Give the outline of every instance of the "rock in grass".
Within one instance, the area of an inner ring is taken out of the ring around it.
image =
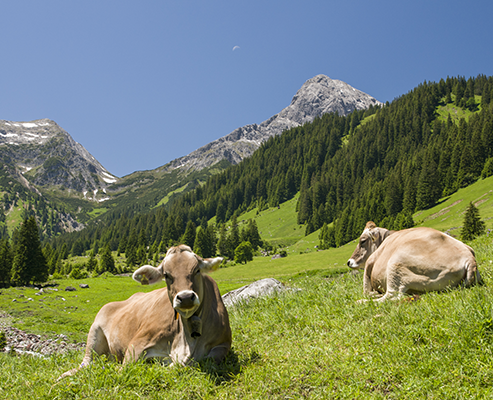
[[[231,306],[240,301],[247,301],[250,299],[273,294],[284,290],[282,283],[273,278],[264,278],[266,279],[259,280],[250,284],[229,292],[222,296],[223,302],[227,307]]]

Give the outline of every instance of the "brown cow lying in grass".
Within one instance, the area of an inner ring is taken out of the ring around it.
[[[378,227],[371,221],[366,224],[358,244],[347,264],[352,269],[364,269],[363,284],[363,293],[372,297],[382,296],[377,301],[383,301],[387,299],[397,299],[406,294],[411,294],[442,290],[462,284],[467,287],[482,281],[477,266],[473,249],[454,238],[434,229],[423,227],[407,229],[400,231],[391,231]]]
[[[217,286],[213,279],[202,273],[216,270],[223,258],[203,259],[193,253],[188,246],[181,245],[169,249],[163,262],[156,268],[148,265],[140,267],[133,275],[134,279],[143,284],[152,284],[165,279],[168,288],[157,289],[149,293],[136,293],[127,300],[109,303],[102,307],[90,329],[88,336],[85,355],[80,367],[64,373],[60,378],[74,374],[82,367],[91,364],[94,354],[105,354],[124,363],[151,357],[167,358],[171,363],[187,364],[191,359],[200,360],[209,356],[219,363],[224,358],[230,349],[232,340],[228,314],[221,297]]]

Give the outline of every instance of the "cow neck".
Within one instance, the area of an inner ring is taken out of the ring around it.
[[[174,316],[175,320],[179,318],[182,322],[183,328],[189,331],[191,337],[195,339],[201,336],[202,332],[202,323],[203,303],[201,302],[199,306],[193,315],[185,320],[175,309]]]

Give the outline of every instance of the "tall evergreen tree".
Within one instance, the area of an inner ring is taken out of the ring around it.
[[[109,245],[105,245],[100,251],[100,259],[99,263],[98,272],[100,274],[104,272],[108,272],[114,274],[117,272],[115,265],[115,261],[112,255]]]
[[[197,228],[196,232],[196,236],[193,247],[195,253],[205,258],[215,257],[217,250],[217,241],[215,228],[213,224],[208,224],[207,221],[203,221],[202,225]]]
[[[23,222],[19,232],[19,236],[14,251],[14,256],[12,270],[12,282],[16,285],[27,285],[31,282],[44,282],[48,277],[48,268],[47,263],[41,248],[37,223],[33,215]]]
[[[193,247],[196,235],[196,227],[192,220],[189,220],[187,223],[186,228],[181,240],[182,244],[189,245],[192,249]]]
[[[424,164],[419,177],[416,196],[416,208],[419,210],[426,209],[434,205],[441,195],[442,191],[440,185],[440,181],[437,172],[437,166],[432,157],[425,157]]]
[[[6,286],[10,284],[11,272],[12,268],[13,258],[12,250],[10,244],[9,238],[6,237],[0,241],[0,283]]]
[[[468,207],[465,214],[463,225],[461,232],[461,239],[467,241],[472,240],[476,237],[482,235],[485,231],[485,223],[481,220],[478,208],[471,202]]]

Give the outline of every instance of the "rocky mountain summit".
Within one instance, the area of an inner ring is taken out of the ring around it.
[[[104,193],[106,187],[116,181],[116,177],[111,174],[80,144],[74,141],[69,134],[53,121],[46,119],[27,122],[17,122],[0,120],[0,157],[2,161],[4,172],[32,190],[37,191],[37,187],[58,187],[63,190],[74,191],[90,200],[104,200],[106,197]]]
[[[355,110],[359,110],[382,104],[374,98],[352,87],[346,83],[338,80],[333,80],[324,75],[318,75],[306,81],[293,98],[290,105],[274,116],[259,124],[253,124],[238,128],[229,134],[206,145],[185,156],[174,160],[162,168],[169,170],[179,168],[186,170],[200,170],[215,164],[224,159],[228,160],[231,164],[236,164],[246,157],[250,156],[262,143],[272,136],[279,135],[285,130],[305,124],[326,113],[335,112],[345,116]]]

